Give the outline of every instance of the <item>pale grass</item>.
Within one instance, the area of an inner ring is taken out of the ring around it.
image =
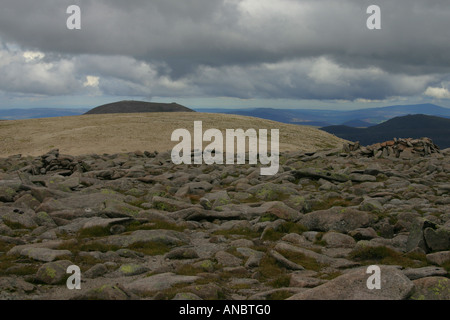
[[[280,135],[280,151],[314,151],[318,149],[340,147],[345,140],[311,127],[285,124],[257,118],[232,115],[201,113],[178,113],[115,114],[99,115],[88,115],[52,118],[5,121],[0,121],[0,158],[18,154],[25,156],[39,156],[55,148],[59,149],[60,153],[74,155],[132,152],[139,150],[164,152],[172,149],[179,142],[171,142],[172,131],[179,128],[184,128],[193,133],[194,121],[203,121],[203,132],[208,129],[215,128],[223,131],[225,141],[225,129],[268,129],[279,129]],[[210,142],[204,142],[203,147],[207,146]]]

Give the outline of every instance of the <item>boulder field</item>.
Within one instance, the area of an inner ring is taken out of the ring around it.
[[[450,299],[450,151],[424,148],[425,152],[388,152],[379,145],[374,153],[349,144],[343,148],[308,152],[286,152],[281,154],[279,172],[272,176],[261,176],[258,165],[173,165],[169,153],[145,152],[77,156],[63,155],[56,149],[38,157],[12,156],[0,159],[0,299],[185,299],[196,300],[353,299]],[[67,267],[77,265],[81,271],[81,290],[69,290],[66,285]],[[378,265],[381,271],[381,289],[369,289],[366,282],[370,275],[365,272],[370,265]]]

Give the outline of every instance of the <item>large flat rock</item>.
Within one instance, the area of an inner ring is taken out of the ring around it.
[[[135,243],[157,242],[169,245],[178,245],[182,243],[189,243],[189,237],[183,233],[171,230],[156,230],[138,230],[129,235],[123,235],[111,236],[97,241],[107,244],[122,247],[127,247]]]
[[[376,289],[370,290],[367,286],[367,280],[372,275],[366,273],[367,268],[363,267],[351,271],[315,288],[300,293],[290,297],[289,300],[402,300],[406,299],[412,294],[414,286],[413,282],[409,279],[398,269],[392,266],[380,266],[381,270],[381,289]]]
[[[368,227],[376,219],[375,215],[352,208],[337,207],[333,207],[329,209],[311,212],[303,216],[298,222],[311,230],[326,232],[331,230],[343,233],[348,233],[348,232],[358,228]]]
[[[152,276],[146,278],[140,279],[125,285],[125,289],[132,292],[136,294],[144,294],[155,293],[164,290],[168,289],[177,284],[190,283],[194,282],[200,278],[196,276],[190,276],[178,275],[169,272]]]

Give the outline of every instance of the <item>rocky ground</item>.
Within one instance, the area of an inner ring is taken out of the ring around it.
[[[68,156],[54,150],[38,158],[16,156],[0,159],[0,299],[227,299],[231,300],[302,299],[450,299],[450,150],[429,149],[425,152],[367,152],[351,144],[343,149],[282,153],[279,173],[274,176],[261,176],[258,166],[194,165],[174,166],[168,153],[139,152],[107,155]],[[368,265],[378,265],[381,269],[381,289],[369,290],[366,285]],[[66,286],[68,265],[81,267],[81,290],[69,290]]]

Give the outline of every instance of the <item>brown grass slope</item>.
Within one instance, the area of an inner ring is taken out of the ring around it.
[[[37,156],[44,154],[54,148],[58,148],[61,153],[74,155],[131,152],[138,150],[164,152],[172,149],[178,142],[171,142],[171,134],[175,129],[182,128],[188,129],[193,136],[194,121],[203,121],[203,132],[210,128],[216,128],[222,130],[225,139],[225,129],[269,129],[280,129],[280,151],[309,151],[340,146],[345,140],[311,127],[286,124],[257,118],[233,115],[198,113],[161,113],[86,115],[54,118],[5,121],[0,121],[0,157],[6,157],[17,154]],[[209,142],[205,142],[202,147],[208,146]]]

